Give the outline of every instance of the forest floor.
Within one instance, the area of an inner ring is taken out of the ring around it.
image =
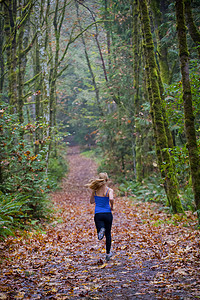
[[[196,217],[188,211],[186,217],[175,216],[165,213],[160,205],[153,203],[131,202],[128,198],[116,196],[113,216],[112,241],[112,250],[114,254],[109,262],[105,262],[105,239],[98,241],[93,218],[94,206],[89,203],[89,192],[84,186],[90,179],[96,175],[97,166],[93,160],[81,156],[78,148],[73,147],[68,150],[69,173],[62,183],[62,189],[52,194],[52,198],[56,208],[56,218],[42,231],[28,232],[22,236],[6,238],[6,241],[0,243],[1,256],[0,273],[0,299],[110,299],[200,299],[200,276],[199,234]]]

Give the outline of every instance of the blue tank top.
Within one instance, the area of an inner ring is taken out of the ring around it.
[[[95,200],[95,214],[98,213],[110,213],[111,211],[111,209],[109,203],[109,196],[107,196],[108,194],[109,188],[106,193],[105,197],[103,196],[97,196],[95,191],[95,194],[94,198]]]

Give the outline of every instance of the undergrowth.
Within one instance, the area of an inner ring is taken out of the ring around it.
[[[151,202],[149,201],[160,203],[168,207],[168,202],[164,188],[162,183],[160,183],[160,180],[155,177],[151,177],[145,180],[144,180],[140,183],[136,181],[125,181],[119,185],[119,192],[120,196],[129,196],[136,200],[147,202]],[[186,211],[190,210],[190,211],[194,212],[195,210],[194,195],[193,197],[192,187],[189,185],[179,190],[181,191],[180,192],[180,196],[183,208]]]
[[[162,184],[160,184],[153,178],[151,178],[140,183],[136,181],[124,181],[126,182],[120,184],[119,187],[119,192],[121,196],[130,196],[138,200],[148,202],[146,201],[151,201],[158,202],[164,204],[166,204],[167,199],[166,198],[165,192],[163,188]]]

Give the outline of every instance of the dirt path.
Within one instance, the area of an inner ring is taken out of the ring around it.
[[[68,154],[70,169],[68,177],[63,182],[63,189],[53,194],[53,200],[58,209],[58,218],[47,229],[45,233],[29,234],[26,240],[22,237],[14,238],[9,238],[6,242],[1,244],[2,255],[7,259],[3,261],[0,273],[0,299],[110,299],[200,299],[200,293],[198,289],[200,285],[199,272],[199,232],[193,228],[196,224],[192,215],[182,222],[171,221],[170,217],[163,213],[156,204],[140,203],[133,204],[122,198],[116,198],[112,235],[114,256],[107,264],[105,260],[105,240],[98,242],[93,219],[94,207],[88,204],[89,194],[88,190],[83,187],[96,172],[96,165],[92,160],[81,157],[77,147],[70,148]]]

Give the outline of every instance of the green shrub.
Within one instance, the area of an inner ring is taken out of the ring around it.
[[[194,212],[196,210],[195,207],[194,195],[193,190],[191,185],[187,185],[183,191],[182,192],[182,203],[184,210],[190,210]]]
[[[61,181],[63,177],[64,177],[68,170],[68,166],[66,160],[63,156],[60,156],[56,158],[50,158],[48,168],[48,183],[51,187],[51,189],[55,189],[58,188]]]
[[[2,102],[2,108],[0,118],[0,154],[1,168],[0,189],[2,193],[9,201],[13,201],[13,199],[27,199],[23,204],[23,208],[25,212],[24,217],[34,218],[41,218],[46,217],[49,213],[49,205],[47,199],[47,195],[49,191],[47,187],[47,179],[46,170],[47,166],[46,159],[48,148],[46,140],[40,149],[38,154],[35,154],[35,145],[33,142],[33,134],[35,130],[35,124],[19,124],[18,118],[17,114],[11,114],[6,106]],[[12,222],[10,218],[4,221]]]
[[[125,195],[130,196],[131,196],[137,200],[146,201],[144,202],[151,201],[157,202],[161,203],[166,204],[167,201],[165,193],[163,186],[158,182],[160,181],[152,177],[140,183],[135,181],[126,181],[121,184],[120,183],[119,190],[121,196]]]
[[[4,238],[8,235],[13,235],[13,229],[19,226],[19,224],[22,223],[23,218],[24,220],[28,215],[28,210],[29,210],[28,206],[26,206],[28,199],[27,199],[23,196],[18,194],[14,197],[13,195],[5,194],[1,193],[0,196],[0,239]]]
[[[120,196],[126,196],[133,197],[133,199],[148,202],[146,201],[151,201],[161,203],[168,206],[168,203],[163,184],[160,184],[160,180],[155,177],[151,177],[141,183],[134,181],[125,181],[119,185],[119,192]],[[194,212],[195,211],[195,207],[194,196],[192,188],[190,184],[189,184],[184,187],[185,188],[180,190],[180,194],[181,200],[184,210],[190,210]]]

